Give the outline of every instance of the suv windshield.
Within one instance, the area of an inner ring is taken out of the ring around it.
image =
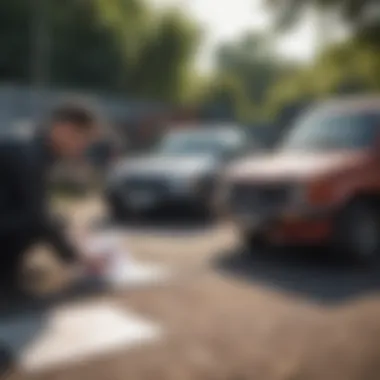
[[[290,151],[295,150],[320,151],[346,149],[359,149],[371,147],[376,137],[378,127],[380,127],[380,114],[368,113],[329,115],[317,113],[307,115],[300,120],[290,132],[281,145],[282,150]]]
[[[246,140],[243,133],[238,130],[221,131],[215,130],[213,131],[189,131],[173,132],[167,135],[158,147],[158,153],[165,155],[201,155],[205,154],[210,155],[224,155],[242,150],[246,143]]]

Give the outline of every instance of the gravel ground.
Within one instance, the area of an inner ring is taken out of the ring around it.
[[[160,323],[166,329],[166,336],[161,342],[67,368],[63,370],[38,375],[38,379],[55,380],[67,379],[76,380],[92,379],[209,380],[301,380],[306,379],[341,380],[376,380],[380,378],[380,302],[376,295],[380,274],[335,267],[331,263],[309,260],[291,265],[283,256],[280,261],[238,258],[236,233],[227,224],[216,227],[182,227],[178,225],[174,227],[149,227],[129,229],[127,243],[138,259],[168,264],[176,274],[172,282],[160,287],[126,291],[121,294],[103,297],[115,298],[127,307]],[[65,211],[74,215],[75,223],[80,225],[91,217],[103,213],[96,202],[72,208],[65,206]],[[31,378],[15,372],[9,378],[24,379]],[[236,260],[229,267],[216,264]],[[254,271],[247,275],[247,269],[255,267]]]

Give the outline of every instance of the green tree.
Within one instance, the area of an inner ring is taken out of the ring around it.
[[[15,0],[13,1],[0,1],[0,46],[1,50],[0,61],[0,79],[5,80],[21,82],[28,80],[30,73],[29,65],[30,59],[30,38],[31,20],[30,16],[32,9],[30,1]]]
[[[144,45],[141,50],[140,62],[133,75],[133,79],[131,85],[135,93],[141,96],[149,95],[153,97],[174,102],[181,102],[186,99],[187,95],[186,82],[193,66],[193,60],[198,41],[198,32],[193,23],[189,22],[183,15],[176,11],[169,11],[163,14],[146,40]]]
[[[334,12],[339,12],[342,16],[343,19],[351,23],[355,26],[361,24],[368,13],[377,3],[377,0],[267,0],[267,2],[270,7],[275,13],[278,22],[280,26],[284,26],[286,27],[292,24],[301,17],[305,9],[312,7]]]
[[[36,57],[34,50],[36,19],[43,22],[45,33],[43,37],[48,37],[49,41],[44,67],[49,67],[48,74],[49,85],[118,92],[133,97],[137,96],[167,100],[183,100],[187,92],[183,82],[188,77],[192,62],[192,56],[197,43],[197,34],[195,25],[177,12],[168,12],[162,15],[155,12],[142,0],[41,0],[37,3],[23,0],[5,0],[0,3],[0,46],[2,53],[0,60],[0,80],[30,83],[32,63]]]
[[[349,27],[351,34],[345,42],[324,47],[317,55],[313,63],[305,67],[301,67],[282,77],[273,85],[268,93],[265,103],[265,114],[269,117],[282,119],[282,115],[292,114],[294,110],[300,109],[311,102],[331,96],[337,95],[380,91],[380,22],[369,17],[375,10],[373,6],[377,5],[379,1],[367,0],[266,0],[275,16],[277,31],[285,31],[296,23],[308,9],[317,12],[322,20],[321,26],[326,25],[326,17],[333,15],[342,23]],[[322,28],[320,31],[323,38],[329,31]]]
[[[247,99],[241,102],[247,104],[249,101],[249,106],[245,105],[241,107],[249,110],[248,114],[260,116],[262,106],[266,99],[268,90],[289,70],[289,65],[279,60],[272,50],[272,45],[270,40],[267,36],[256,33],[248,33],[237,40],[221,46],[217,55],[217,70],[220,76],[234,77],[244,93]]]
[[[351,94],[367,92],[380,92],[380,56],[377,51],[373,49],[372,45],[354,39],[331,47],[318,57],[312,65],[296,70],[290,75],[284,77],[273,85],[268,94],[265,110],[268,116],[274,116],[284,108],[307,101],[322,99],[330,96]]]
[[[275,16],[277,27],[281,29],[287,28],[291,26],[303,16],[304,12],[308,9],[313,9],[321,13],[321,17],[331,14],[339,15],[342,22],[349,26],[354,35],[360,36],[364,39],[380,46],[380,36],[379,7],[378,0],[265,0]]]
[[[244,88],[239,80],[234,76],[226,74],[219,74],[210,80],[204,94],[201,108],[203,116],[207,118],[226,120],[234,120],[245,121],[250,118],[250,102]]]

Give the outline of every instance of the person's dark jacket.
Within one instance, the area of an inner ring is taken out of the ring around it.
[[[35,234],[40,240],[49,244],[66,260],[70,260],[77,256],[75,250],[65,235],[61,223],[49,211],[48,188],[48,179],[50,167],[54,162],[54,156],[45,139],[41,136],[30,138],[8,136],[0,139],[0,171],[1,175],[0,196],[0,241],[3,239],[16,238],[26,233]]]

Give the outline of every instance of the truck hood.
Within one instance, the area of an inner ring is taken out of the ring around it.
[[[154,155],[150,156],[145,156],[137,158],[130,158],[120,161],[111,171],[112,177],[124,177],[132,175],[173,177],[178,176],[188,177],[205,174],[216,169],[218,165],[218,161],[214,157],[206,155],[205,156],[187,157],[171,157],[165,156]]]
[[[228,168],[228,175],[230,178],[274,181],[279,180],[309,180],[318,177],[338,173],[341,171],[353,169],[357,166],[363,164],[364,160],[368,159],[368,155],[362,152],[351,152],[307,154],[287,154],[283,153],[267,155],[243,160],[233,165]]]

